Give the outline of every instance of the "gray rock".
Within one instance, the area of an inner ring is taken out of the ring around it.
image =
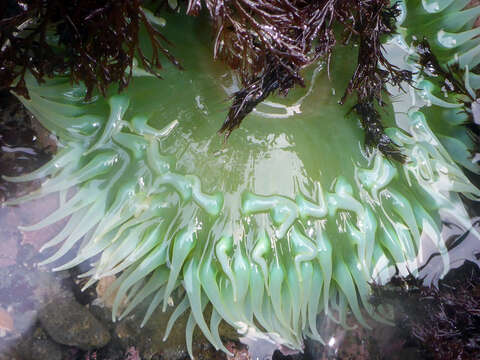
[[[52,339],[61,344],[78,347],[83,350],[90,350],[103,347],[109,342],[111,338],[108,331],[85,307],[81,305],[72,297],[60,297],[55,300],[48,303],[39,313],[39,319],[42,326]]]
[[[23,360],[62,360],[62,350],[61,346],[52,341],[47,335],[41,328],[37,328],[33,333],[21,342],[18,346],[17,351]]]

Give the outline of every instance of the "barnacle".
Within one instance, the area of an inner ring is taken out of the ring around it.
[[[165,329],[167,337],[177,318],[185,312],[190,313],[186,329],[187,347],[191,356],[193,331],[197,325],[213,346],[226,352],[217,328],[222,320],[237,329],[252,328],[277,335],[288,346],[301,349],[304,335],[322,341],[316,326],[316,316],[323,312],[348,328],[347,312],[351,311],[360,323],[368,327],[365,316],[384,321],[384,316],[369,303],[370,282],[393,266],[415,273],[420,265],[417,258],[423,237],[429,237],[442,257],[445,273],[449,268],[448,251],[441,237],[441,213],[447,213],[468,229],[471,224],[458,194],[478,200],[480,190],[471,184],[459,165],[478,172],[478,168],[469,157],[474,145],[461,124],[469,115],[452,111],[469,103],[454,104],[435,95],[439,81],[419,78],[419,90],[432,106],[411,110],[400,128],[390,105],[380,109],[387,134],[405,158],[403,163],[388,158],[379,151],[363,152],[363,132],[350,109],[355,103],[348,99],[343,107],[338,103],[352,73],[357,49],[352,46],[336,46],[330,61],[331,81],[323,61],[305,69],[306,87],[292,89],[288,98],[271,97],[256,107],[239,130],[226,143],[215,133],[225,116],[226,100],[238,87],[238,79],[223,65],[212,61],[208,38],[202,38],[202,19],[168,16],[165,35],[176,44],[175,53],[186,69],[182,71],[167,63],[160,79],[150,76],[135,65],[130,86],[119,94],[112,85],[104,97],[94,97],[85,102],[86,87],[60,75],[38,86],[32,76],[25,76],[31,100],[21,100],[59,140],[59,152],[49,163],[29,174],[7,180],[20,181],[49,177],[38,191],[8,202],[12,205],[59,192],[60,207],[37,224],[23,227],[25,231],[39,229],[69,216],[66,226],[43,247],[59,247],[44,264],[60,261],[69,250],[79,245],[74,259],[56,266],[57,270],[67,269],[100,255],[90,271],[84,274],[88,287],[103,277],[116,274],[116,298],[112,311],[113,319],[125,317],[143,300],[150,299],[144,323],[157,308],[176,307]],[[468,1],[449,1],[425,2],[404,1],[406,36],[428,37],[439,49],[443,42],[435,43],[439,30],[463,41],[472,19],[458,12]],[[478,50],[476,37],[453,49],[441,47],[440,63],[459,60],[465,76],[465,85],[474,94],[480,86],[479,77],[470,71],[478,60],[465,55]],[[209,304],[212,309],[210,319],[205,319],[204,310]],[[119,307],[126,296],[128,306]],[[480,12],[478,7],[467,14]]]

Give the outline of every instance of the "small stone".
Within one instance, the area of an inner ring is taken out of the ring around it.
[[[39,314],[39,319],[43,327],[53,340],[61,344],[78,347],[83,350],[90,350],[103,347],[109,342],[111,338],[108,331],[85,307],[81,305],[72,297],[61,298],[61,297],[49,303],[43,308]]]
[[[23,360],[62,360],[62,350],[61,346],[52,341],[47,335],[41,328],[37,328],[33,333],[21,342],[17,348],[17,352],[21,355]]]

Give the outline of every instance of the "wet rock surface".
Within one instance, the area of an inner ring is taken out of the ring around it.
[[[108,346],[115,344],[121,348],[127,349],[133,346],[139,351],[143,360],[168,359],[188,359],[185,338],[185,329],[188,318],[186,314],[178,318],[173,329],[168,338],[164,342],[165,327],[173,311],[170,307],[165,313],[158,309],[142,329],[141,325],[148,303],[141,306],[131,315],[120,321],[112,323],[111,318],[111,308],[97,301],[93,302],[99,305],[91,305],[91,312],[105,324],[109,324],[109,328],[112,335],[112,343]],[[194,332],[193,352],[198,359],[226,359],[226,356],[221,352],[216,352],[198,328]],[[235,330],[225,324],[220,324],[219,331],[222,335],[223,340],[232,344],[238,344],[238,336]],[[207,309],[206,318],[210,316]]]
[[[71,296],[68,296],[54,299],[45,306],[39,313],[39,320],[42,326],[52,339],[58,343],[70,346],[74,346],[84,350],[90,350],[103,347],[110,341],[110,335],[108,331],[85,307],[81,305]]]
[[[64,349],[58,344],[51,340],[42,328],[38,327],[32,333],[27,335],[20,343],[17,348],[17,352],[22,359],[27,360],[61,360]]]

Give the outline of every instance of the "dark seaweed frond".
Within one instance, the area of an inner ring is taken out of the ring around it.
[[[411,82],[412,73],[408,71],[402,70],[388,62],[382,51],[382,40],[384,36],[390,35],[394,34],[396,29],[395,22],[400,10],[398,9],[397,5],[390,6],[388,1],[364,1],[362,5],[358,9],[358,14],[353,23],[350,31],[354,34],[358,34],[359,51],[356,69],[342,99],[342,104],[347,96],[354,92],[356,93],[360,103],[367,101],[371,102],[375,100],[382,105],[382,93],[385,89],[385,84],[389,82],[396,86],[400,86],[403,81]]]
[[[395,86],[401,86],[402,82],[412,83],[412,73],[406,70],[402,70],[388,62],[382,51],[382,37],[395,34],[395,22],[400,10],[395,3],[392,7],[388,1],[366,1],[358,8],[358,15],[355,19],[350,30],[352,34],[358,34],[359,49],[357,66],[341,101],[342,105],[348,96],[355,92],[357,96],[357,103],[354,108],[360,119],[365,132],[365,144],[370,147],[377,147],[387,157],[403,162],[405,158],[388,136],[384,134],[384,130],[379,113],[375,108],[376,104],[383,106],[382,95],[385,90],[386,83],[390,83]]]
[[[382,41],[384,36],[394,34],[396,26],[395,20],[399,13],[397,5],[391,5],[389,0],[325,0],[321,1],[289,0],[235,0],[229,1],[199,0],[190,0],[187,12],[192,15],[198,14],[204,4],[212,19],[215,35],[215,46],[214,55],[223,59],[239,73],[244,88],[235,94],[232,106],[220,132],[225,132],[227,137],[233,129],[237,128],[248,113],[271,93],[277,90],[284,95],[295,85],[303,85],[303,79],[300,74],[301,69],[322,57],[328,61],[337,42],[334,29],[339,25],[343,30],[343,43],[357,43],[359,47],[358,65],[346,90],[342,102],[352,93],[357,94],[359,114],[367,114],[366,107],[374,111],[361,119],[366,129],[367,144],[378,147],[388,155],[394,158],[399,158],[393,144],[383,133],[380,117],[374,110],[374,101],[382,106],[381,98],[387,82],[398,86],[404,81],[411,82],[411,73],[400,69],[389,63],[382,53]]]
[[[157,69],[161,68],[160,59],[162,55],[175,64],[179,64],[165,47],[168,42],[152,24],[143,8],[141,0],[75,0],[71,1],[55,0],[35,0],[27,2],[20,2],[9,0],[7,4],[7,10],[0,18],[0,64],[0,87],[11,90],[24,97],[28,97],[24,79],[27,71],[31,72],[39,82],[58,73],[69,73],[73,82],[85,82],[88,99],[95,88],[104,94],[110,84],[117,83],[120,91],[127,86],[132,75],[133,60],[136,55],[145,69],[158,76]],[[139,34],[141,26],[145,27],[153,49],[152,55],[148,56],[139,48]]]
[[[369,147],[377,147],[385,155],[390,158],[402,163],[405,161],[405,157],[388,136],[384,132],[384,128],[381,122],[380,114],[375,107],[375,103],[371,101],[357,103],[353,108],[359,117],[365,133],[365,145]]]
[[[342,104],[349,95],[356,94],[356,112],[362,117],[361,121],[365,128],[367,145],[378,148],[388,156],[398,159],[394,144],[384,135],[380,117],[374,106],[383,105],[382,96],[387,82],[399,86],[404,81],[411,82],[411,73],[400,69],[389,63],[382,53],[382,40],[394,33],[399,9],[388,0],[228,0],[188,0],[187,14],[198,15],[203,5],[210,16],[214,32],[214,56],[222,58],[240,75],[242,89],[235,94],[232,106],[220,131],[228,136],[256,106],[270,94],[276,91],[285,96],[294,85],[303,86],[302,68],[322,58],[328,63],[337,42],[359,45],[357,66],[342,98]],[[85,82],[88,99],[97,88],[103,95],[110,84],[117,84],[120,91],[127,86],[132,75],[133,60],[136,56],[146,70],[158,76],[162,56],[178,66],[178,62],[166,49],[168,42],[152,24],[149,15],[142,7],[143,0],[75,0],[66,2],[61,0],[36,0],[26,3],[9,0],[6,12],[0,18],[0,44],[2,48],[0,55],[0,86],[14,91],[18,94],[28,97],[24,79],[27,69],[40,81],[57,73],[69,73],[74,82]],[[141,27],[145,28],[153,48],[151,55],[144,53],[138,44]],[[152,4],[164,4],[162,0]]]
[[[428,359],[477,359],[480,352],[480,271],[477,265],[467,261],[463,266],[450,272],[445,278],[439,281],[438,287],[428,287],[423,285],[421,280],[411,275],[405,278],[394,277],[387,286],[372,285],[374,304],[386,303],[395,305],[397,325],[404,329],[423,350]]]
[[[436,56],[433,52],[427,39],[423,39],[422,41],[415,42],[415,50],[419,57],[419,61],[418,62],[421,67],[421,72],[429,78],[435,79],[449,92],[453,92],[457,94],[461,94],[473,100],[474,100],[469,93],[466,88],[463,80],[464,76],[464,72],[457,64],[449,65],[444,69],[440,64]]]
[[[474,95],[467,90],[465,83],[465,69],[462,69],[457,63],[443,67],[440,64],[427,39],[415,42],[415,49],[418,56],[418,62],[421,67],[422,74],[427,78],[437,84],[442,91],[459,95],[456,100],[463,105],[463,110],[468,116],[469,121],[465,124],[469,130],[469,133],[472,139],[476,144],[480,144],[480,94],[478,89]],[[478,74],[478,68],[471,71]]]
[[[281,67],[277,65],[270,65],[263,74],[245,87],[234,94],[234,98],[228,114],[227,118],[218,132],[225,134],[225,139],[227,139],[233,130],[239,127],[242,120],[260,103],[267,98],[270,94],[279,89],[288,89],[293,86],[295,79]]]

